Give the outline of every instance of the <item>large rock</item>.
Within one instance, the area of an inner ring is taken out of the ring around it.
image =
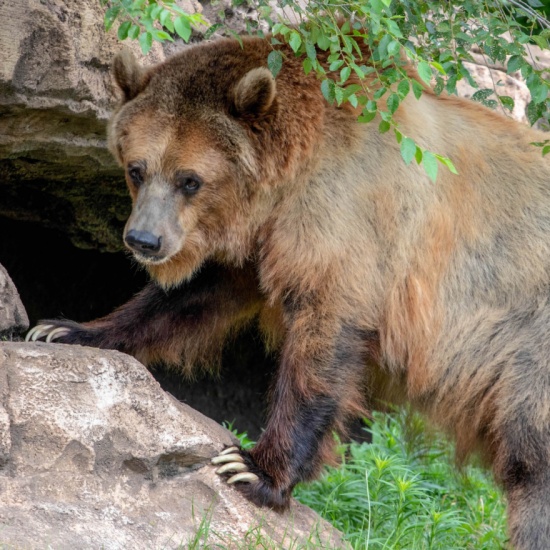
[[[61,345],[0,343],[0,526],[2,547],[71,549],[127,549],[186,548],[189,541],[199,541],[198,547],[217,544],[227,548],[255,548],[259,533],[278,547],[294,547],[309,540],[312,548],[342,547],[338,533],[306,507],[293,503],[290,511],[282,515],[250,505],[237,491],[220,480],[208,460],[232,442],[231,435],[219,425],[179,402],[163,391],[141,364],[124,354]],[[243,545],[248,536],[251,545]]]
[[[16,288],[4,267],[0,264],[0,339],[10,339],[13,335],[28,329],[29,325],[29,320]]]

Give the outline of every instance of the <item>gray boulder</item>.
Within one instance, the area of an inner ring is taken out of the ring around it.
[[[234,440],[228,431],[165,393],[142,364],[124,354],[74,346],[16,343],[1,343],[0,351],[0,531],[3,548],[107,549],[158,549],[187,548],[194,541],[200,549],[210,544],[226,548],[257,548],[259,537],[270,548],[340,548],[342,544],[339,534],[311,510],[294,502],[289,512],[282,515],[250,505],[236,490],[219,479],[209,459]]]
[[[26,330],[29,326],[29,320],[16,288],[4,267],[0,264],[0,339],[10,339],[13,335]]]

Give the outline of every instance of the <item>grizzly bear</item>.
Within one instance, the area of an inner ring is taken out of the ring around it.
[[[258,505],[284,510],[297,483],[315,478],[333,455],[334,432],[343,433],[348,423],[379,401],[410,402],[456,438],[459,457],[478,450],[490,463],[508,498],[510,535],[515,548],[550,549],[550,163],[532,143],[547,137],[472,102],[426,91],[418,101],[410,93],[394,115],[400,130],[424,148],[451,158],[459,175],[442,168],[435,184],[418,165],[405,166],[393,132],[379,134],[376,124],[359,124],[354,108],[326,102],[315,74],[304,75],[301,58],[284,45],[272,46],[269,40],[252,37],[241,40],[222,39],[190,47],[157,66],[142,69],[127,51],[114,60],[114,77],[124,97],[109,123],[109,145],[124,170],[134,208],[124,230],[124,243],[149,272],[153,281],[133,299],[106,317],[84,324],[61,320],[41,322],[29,338],[121,350],[148,364],[160,361],[181,365],[184,371],[215,363],[226,340],[255,318],[280,360],[265,430],[250,453],[234,446],[214,459],[220,474]],[[279,47],[285,61],[275,80],[266,66],[271,48]],[[325,51],[318,58],[327,66]]]

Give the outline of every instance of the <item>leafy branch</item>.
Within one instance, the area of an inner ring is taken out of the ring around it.
[[[295,55],[301,57],[305,73],[315,72],[319,78],[321,90],[327,101],[341,105],[348,102],[358,113],[358,120],[365,123],[377,119],[380,132],[394,131],[403,159],[408,164],[413,160],[422,165],[431,179],[436,180],[438,163],[456,172],[450,159],[425,150],[411,138],[403,135],[394,117],[399,106],[411,91],[418,100],[425,87],[406,70],[410,63],[415,64],[421,81],[432,86],[436,94],[444,92],[456,94],[458,81],[465,80],[474,87],[478,87],[464,63],[474,61],[473,50],[478,49],[485,58],[504,65],[508,74],[520,72],[532,96],[526,111],[530,123],[550,126],[549,78],[530,57],[527,45],[534,44],[549,50],[550,26],[547,8],[538,0],[459,0],[447,1],[417,0],[310,0],[304,4],[297,0],[284,0],[280,5],[295,16],[292,24],[279,13],[268,0],[232,0],[235,5],[244,3],[255,10],[263,23],[271,32],[271,41],[274,47],[267,60],[270,69],[275,76],[282,67],[283,55],[277,46],[286,43]],[[101,0],[108,8],[105,16],[106,28],[111,28],[115,20],[119,20],[118,37],[138,39],[145,54],[154,41],[172,40],[176,34],[188,42],[193,28],[203,28],[208,35],[224,25],[210,26],[200,14],[187,14],[171,0]],[[507,95],[498,95],[498,81],[493,88],[478,90],[472,98],[492,108],[500,105],[511,112],[515,101]],[[545,155],[549,147],[540,145]]]

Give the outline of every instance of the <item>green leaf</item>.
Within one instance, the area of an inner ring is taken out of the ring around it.
[[[548,49],[549,46],[548,41],[545,37],[538,35],[534,34],[530,37],[542,50]]]
[[[372,112],[378,111],[377,110],[377,105],[376,101],[372,100],[368,100],[365,107],[367,111]]]
[[[172,20],[172,16],[170,11],[164,8],[161,12],[159,19],[161,24],[171,32],[174,32],[174,25]]]
[[[393,40],[388,44],[387,49],[387,51],[389,55],[394,56],[398,56],[400,52],[400,44],[397,40]]]
[[[538,82],[534,87],[530,88],[531,96],[532,100],[537,104],[544,102],[548,97],[548,86],[543,82]]]
[[[128,37],[132,39],[136,39],[139,35],[140,31],[140,27],[138,25],[134,24],[132,24],[128,32]]]
[[[416,148],[415,159],[418,165],[420,165],[422,161],[423,157],[423,152],[421,148],[417,146]]]
[[[149,32],[143,32],[139,37],[139,43],[142,51],[144,55],[148,55],[147,54],[151,48],[153,40],[153,35]]]
[[[381,98],[386,93],[387,89],[386,87],[381,87],[383,88],[380,88],[375,92],[373,97],[377,100]]]
[[[409,165],[413,159],[416,153],[417,146],[413,139],[406,137],[404,137],[401,142],[400,151],[401,149],[401,155],[405,163]]]
[[[381,14],[384,8],[384,3],[380,0],[370,0],[369,4],[373,14]]]
[[[150,17],[154,20],[158,18],[163,9],[162,5],[156,4],[158,5],[154,6],[150,13]]]
[[[380,133],[385,133],[390,130],[391,126],[392,125],[388,122],[383,120],[384,121],[381,121],[378,128]]]
[[[385,18],[382,20],[387,27],[391,35],[401,38],[403,38],[403,35],[398,25],[395,20],[389,18]]]
[[[437,177],[438,167],[437,160],[434,154],[429,151],[424,151],[423,153],[422,164],[426,173],[431,180],[435,183]]]
[[[485,103],[488,98],[494,93],[494,90],[490,88],[485,88],[487,89],[482,89],[475,92],[472,96],[472,100],[477,101],[475,102]]]
[[[404,79],[405,80],[400,81],[397,87],[397,92],[401,99],[404,99],[408,94],[410,89],[410,85],[408,80]]]
[[[346,86],[346,94],[349,95],[353,93],[356,93],[362,90],[362,89],[361,85],[357,84],[348,84],[350,85]]]
[[[161,31],[156,29],[152,31],[153,37],[157,41],[161,42],[166,40],[173,41],[173,39],[169,34],[164,31]]]
[[[499,96],[499,99],[502,105],[510,111],[513,111],[515,104],[514,100],[512,97],[508,96]]]
[[[338,86],[334,86],[334,93],[336,101],[338,105],[341,105],[344,99],[344,89]]]
[[[329,39],[326,35],[322,34],[318,37],[317,43],[318,47],[324,51],[325,51],[329,48],[331,43]]]
[[[311,59],[307,58],[302,62],[303,69],[305,74],[308,75],[311,71],[313,69],[313,65]]]
[[[280,23],[276,23],[273,27],[272,31],[274,35],[280,34],[284,36],[289,33],[291,29],[285,25]]]
[[[347,66],[343,68],[340,73],[340,79],[342,83],[345,83],[348,79],[351,73],[351,68],[348,66]]]
[[[441,74],[446,75],[446,71],[445,70],[441,64],[435,61],[433,61],[430,63],[432,67],[433,67]]]
[[[421,61],[418,65],[417,69],[420,77],[425,83],[429,85],[431,81],[432,77],[432,72],[429,64],[425,61]]]
[[[269,54],[267,59],[268,67],[272,74],[274,78],[276,78],[282,67],[283,60],[281,52],[278,50],[272,50]]]
[[[321,90],[323,95],[328,102],[331,103],[334,101],[335,97],[334,92],[335,84],[333,80],[329,79],[324,79],[321,84]]]
[[[509,74],[515,72],[521,68],[526,62],[522,56],[518,55],[512,55],[508,61],[507,66],[507,73]]]
[[[204,40],[206,40],[212,37],[215,32],[224,26],[220,23],[215,23],[217,24],[212,25],[208,28],[204,34]]]
[[[435,156],[439,162],[440,162],[450,170],[453,174],[457,175],[459,173],[458,172],[452,161],[447,157],[442,156],[437,154],[435,154]]]
[[[545,156],[549,153],[550,153],[550,145],[546,145],[548,146],[543,147],[542,151],[542,155]]]
[[[305,45],[306,51],[308,57],[312,62],[316,61],[317,57],[317,52],[315,46],[311,42],[307,41]]]
[[[362,123],[367,123],[371,121],[375,118],[377,113],[375,112],[367,112],[363,111],[363,113],[359,118],[358,116],[358,121]]]
[[[381,60],[386,58],[387,56],[387,51],[389,43],[392,41],[392,37],[388,34],[387,34],[383,36],[378,45],[378,53],[379,57]]]
[[[117,6],[109,8],[105,13],[104,18],[104,26],[106,31],[109,31],[113,25],[118,16],[120,12],[120,7]]]
[[[126,39],[128,37],[128,33],[130,28],[132,24],[130,21],[126,21],[120,25],[118,29],[117,35],[118,39],[122,41]]]
[[[394,93],[391,93],[387,100],[387,106],[389,111],[393,114],[397,109],[399,107],[400,101],[398,94]]]
[[[417,81],[416,80],[412,80],[412,86],[414,95],[417,100],[422,96],[424,89],[421,84]]]
[[[354,93],[352,93],[352,94],[347,97],[349,98],[347,98],[350,104],[355,108],[358,106],[358,99]]]
[[[329,69],[331,71],[337,71],[344,63],[345,62],[341,59],[337,59],[339,60],[334,61],[330,64]]]
[[[288,42],[294,52],[297,53],[299,50],[302,43],[302,39],[300,34],[296,31],[292,31],[290,38]]]
[[[543,116],[546,109],[546,105],[544,102],[537,104],[533,101],[530,101],[526,109],[526,114],[530,124],[533,125]]]
[[[191,26],[187,16],[181,15],[174,20],[174,27],[177,34],[186,42],[188,42],[192,32]]]

